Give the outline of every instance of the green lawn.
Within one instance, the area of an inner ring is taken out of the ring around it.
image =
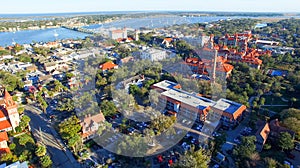
[[[274,107],[270,106],[268,107],[264,107],[262,108],[268,109],[275,112],[279,113],[285,109],[288,109],[290,107],[286,106],[278,106]]]
[[[265,100],[265,105],[272,105],[270,104],[277,105],[288,105],[288,102],[284,102],[280,97],[276,97],[272,95],[268,96],[261,96],[264,97],[266,101]],[[288,100],[287,98],[283,97],[284,98]]]

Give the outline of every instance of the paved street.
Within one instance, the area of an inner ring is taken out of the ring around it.
[[[31,105],[27,105],[26,107],[25,105],[25,114],[29,116],[31,119],[30,125],[32,132],[34,136],[37,141],[40,141],[47,146],[47,150],[49,153],[53,162],[53,167],[60,168],[72,167],[73,168],[80,168],[80,164],[76,161],[72,154],[65,146],[57,133],[48,121],[45,114],[42,111]]]

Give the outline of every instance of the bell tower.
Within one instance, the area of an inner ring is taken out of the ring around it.
[[[15,130],[16,127],[19,126],[20,119],[19,114],[17,110],[17,106],[16,102],[12,99],[12,97],[6,89],[5,90],[4,96],[5,108],[7,112],[8,116],[8,117],[13,128]]]

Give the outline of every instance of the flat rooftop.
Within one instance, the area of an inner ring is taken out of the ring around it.
[[[175,100],[191,106],[197,108],[201,110],[203,110],[206,108],[215,104],[215,102],[209,99],[199,96],[196,95],[196,93],[191,93],[178,89],[170,89],[162,93],[162,95],[169,97]]]
[[[241,107],[244,105],[228,100],[223,98],[222,98],[220,99],[219,99],[213,107],[220,110],[228,113],[233,114]]]
[[[153,84],[154,87],[160,88],[164,90],[167,90],[172,89],[179,84],[166,80],[165,80],[163,81],[162,81],[158,83]]]

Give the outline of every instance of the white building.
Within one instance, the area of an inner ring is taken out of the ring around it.
[[[203,47],[204,45],[205,44],[209,42],[210,36],[207,36],[203,34],[201,36],[197,37],[189,37],[187,36],[182,39],[185,40],[185,41],[193,46],[198,46]]]
[[[110,38],[115,40],[118,39],[123,38],[121,39],[127,38],[127,30],[128,29],[125,28],[121,29],[113,30],[109,31],[109,36]]]
[[[150,48],[148,49],[147,49],[141,52],[140,57],[142,59],[147,59],[153,61],[157,61],[162,60],[167,58],[171,58],[176,56],[176,54],[170,51],[158,49]]]

